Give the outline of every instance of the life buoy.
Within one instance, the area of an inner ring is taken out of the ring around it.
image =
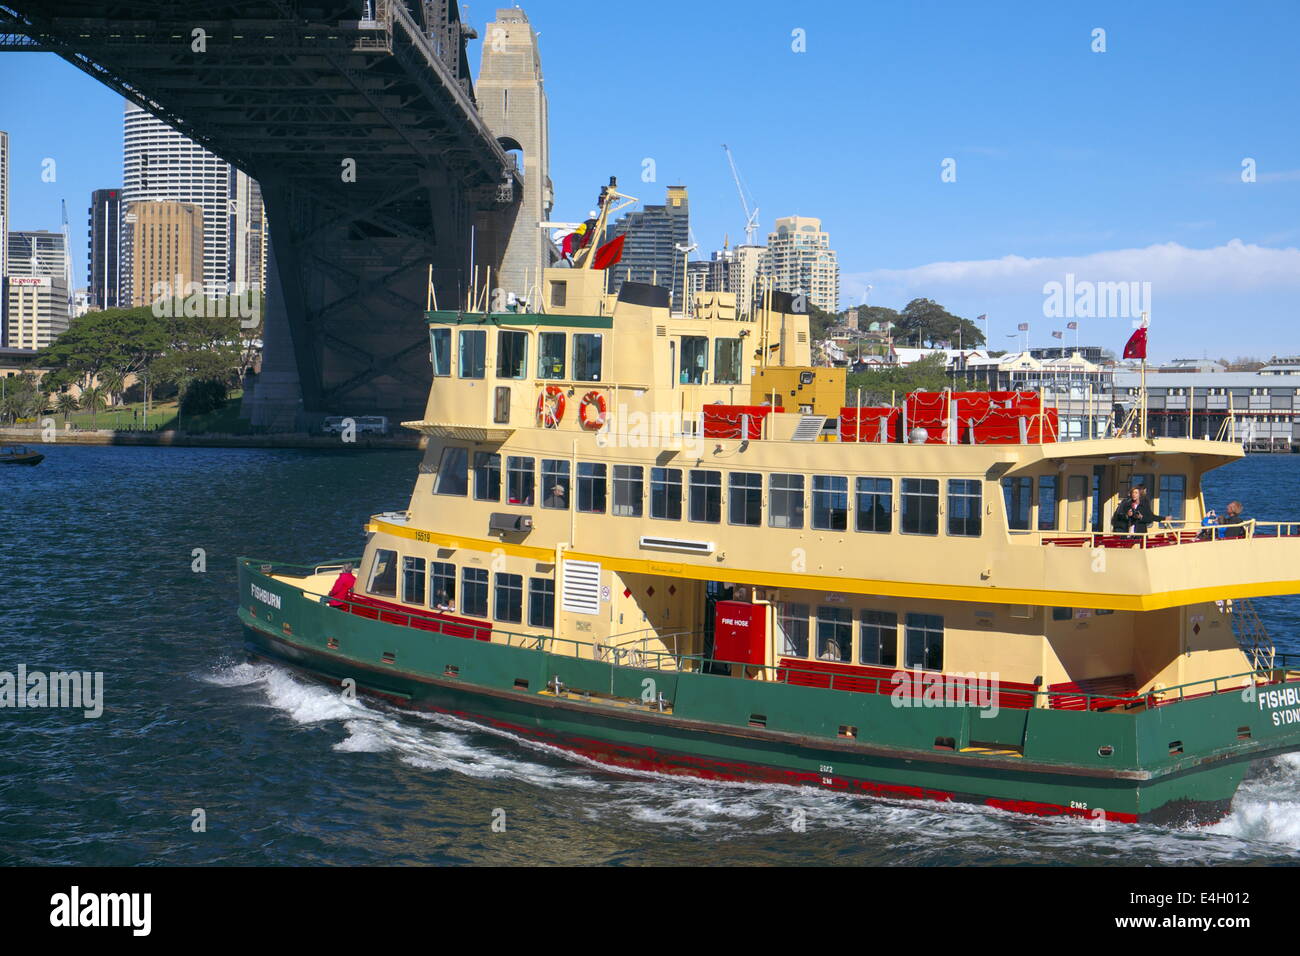
[[[549,385],[540,393],[537,405],[537,417],[542,426],[548,428],[557,428],[564,415],[566,406],[566,399],[563,391],[559,386]]]
[[[580,423],[583,428],[589,430],[597,430],[603,427],[606,421],[607,411],[607,403],[603,393],[593,390],[584,395],[580,405],[579,412]],[[596,418],[588,419],[588,409],[593,406],[597,409],[597,414]]]

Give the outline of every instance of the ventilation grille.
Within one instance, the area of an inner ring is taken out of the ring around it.
[[[565,560],[563,564],[562,587],[562,609],[567,612],[593,615],[599,613],[600,597],[600,577],[601,567],[600,563],[571,560]]]
[[[666,337],[667,333],[666,326],[656,326],[656,337]]]
[[[808,415],[803,415],[790,440],[808,442],[816,441],[820,436],[827,420],[826,416]]]
[[[714,542],[708,541],[644,536],[639,539],[641,548],[680,550],[697,553],[711,553],[714,549]]]

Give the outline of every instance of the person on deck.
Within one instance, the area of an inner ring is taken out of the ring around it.
[[[1242,503],[1236,499],[1228,503],[1225,514],[1219,518],[1219,524],[1230,526],[1222,532],[1222,536],[1227,539],[1245,538],[1246,534],[1246,529],[1244,525],[1248,519],[1244,516]]]
[[[343,569],[336,579],[329,593],[329,607],[346,607],[344,602],[352,598],[356,579],[353,573],[353,565],[349,563],[344,565]]]
[[[1167,516],[1160,516],[1154,512],[1149,499],[1144,494],[1144,486],[1136,485],[1131,490],[1128,498],[1121,503],[1112,519],[1112,530],[1117,533],[1144,534],[1150,524],[1169,520]]]
[[[567,509],[568,505],[565,495],[565,489],[562,484],[556,483],[551,490],[551,494],[547,496],[543,503],[543,507],[551,509]]]

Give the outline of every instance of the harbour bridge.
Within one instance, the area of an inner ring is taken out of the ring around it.
[[[422,319],[429,266],[440,305],[463,301],[473,268],[499,268],[523,196],[521,171],[478,113],[467,60],[467,41],[477,34],[461,21],[456,0],[130,0],[0,0],[0,51],[51,51],[256,179],[261,185],[270,237],[263,367],[245,407],[255,424],[291,430],[325,412],[384,414],[420,418],[430,381],[428,343]]]

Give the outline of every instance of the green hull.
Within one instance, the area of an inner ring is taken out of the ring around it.
[[[1040,815],[1070,815],[1093,821],[1182,823],[1215,821],[1225,814],[1250,761],[1300,748],[1300,722],[1286,723],[1289,711],[1300,719],[1300,682],[1273,684],[1252,701],[1233,691],[1166,704],[1150,710],[1110,712],[1004,708],[989,720],[974,706],[897,706],[890,695],[858,693],[681,671],[621,666],[534,649],[454,637],[353,615],[324,604],[240,561],[241,618],[247,650],[337,683],[352,679],[357,690],[408,707],[450,713],[619,767],[685,774],[710,779],[789,783],[887,797],[956,800]],[[996,742],[1024,756],[962,752],[971,742]],[[666,713],[652,702],[660,696],[671,705]],[[853,739],[840,735],[845,727],[857,728]],[[1181,742],[1181,753],[1170,753],[1173,741]],[[559,680],[565,694],[551,693]]]

